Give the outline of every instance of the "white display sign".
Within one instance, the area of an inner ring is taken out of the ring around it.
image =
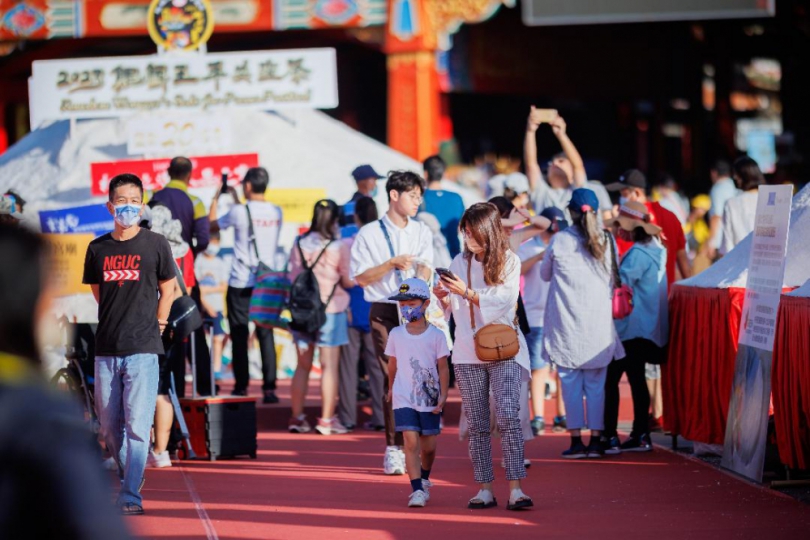
[[[270,110],[294,108],[335,108],[338,104],[336,62],[335,49],[310,49],[202,54],[177,54],[173,55],[34,61],[29,83],[31,119],[32,126],[38,126],[44,121],[77,118],[120,117],[144,112],[163,113],[167,112],[190,113],[227,108]]]
[[[777,186],[760,186],[750,255],[748,276],[738,343],[772,352],[779,302],[781,297],[785,270],[785,263],[793,190],[793,185],[781,185]]]
[[[231,147],[231,124],[219,118],[202,116],[194,117],[173,117],[139,117],[128,120],[126,125],[127,137],[127,151],[129,155],[173,155],[183,153],[217,153]]]

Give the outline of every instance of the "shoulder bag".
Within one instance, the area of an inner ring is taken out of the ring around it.
[[[251,296],[249,310],[249,320],[258,326],[266,328],[276,328],[287,329],[289,321],[282,317],[282,313],[286,310],[291,288],[291,283],[288,277],[287,263],[281,271],[273,269],[261,260],[258,251],[253,223],[248,204],[246,202],[245,207],[248,219],[249,243],[253,249],[258,261],[255,273],[255,284]]]
[[[482,362],[492,362],[512,359],[519,353],[520,346],[517,320],[511,325],[492,323],[484,326],[480,329],[476,330],[473,302],[468,300],[470,312],[470,321],[473,332],[476,355]],[[467,287],[471,288],[471,274],[472,256],[468,259],[467,280]]]
[[[622,283],[619,270],[618,258],[616,252],[615,243],[608,232],[604,232],[611,251],[611,265],[613,282],[612,305],[613,319],[624,319],[632,313],[633,307],[633,291],[629,285]]]

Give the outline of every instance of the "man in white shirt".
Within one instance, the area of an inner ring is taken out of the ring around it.
[[[562,148],[562,152],[554,155],[548,167],[547,180],[543,175],[538,162],[537,153],[536,132],[540,125],[546,121],[541,111],[532,106],[527,122],[524,144],[524,161],[527,175],[532,192],[532,201],[537,212],[549,207],[555,207],[567,214],[569,202],[574,189],[583,187],[589,189],[595,193],[603,211],[603,218],[609,220],[612,206],[610,196],[601,182],[588,180],[583,159],[567,133],[567,124],[559,114],[549,123]]]
[[[282,223],[282,213],[280,208],[265,201],[265,192],[269,183],[269,173],[262,167],[248,169],[243,181],[243,189],[247,204],[235,204],[228,213],[218,219],[217,211],[219,192],[212,202],[209,215],[212,231],[234,227],[234,256],[228,286],[226,300],[233,352],[233,368],[235,385],[232,395],[246,396],[249,383],[248,354],[248,319],[251,295],[255,284],[257,270],[261,262],[272,268]],[[272,329],[257,327],[256,332],[259,342],[262,361],[264,403],[279,403],[275,394],[277,362]],[[230,188],[234,201],[238,201],[237,193]]]
[[[384,388],[388,389],[388,359],[384,353],[390,331],[400,323],[398,305],[388,299],[405,279],[416,276],[429,282],[431,274],[430,264],[433,259],[433,240],[431,230],[425,225],[412,219],[419,210],[425,190],[425,181],[414,172],[397,171],[390,173],[386,186],[389,200],[389,209],[382,219],[363,226],[357,236],[351,250],[351,276],[364,290],[364,299],[371,303],[370,316],[371,331],[376,355],[384,374]],[[396,433],[391,403],[387,401],[384,405],[384,414],[386,433],[386,449],[384,461],[385,474],[405,474],[402,433]]]
[[[711,207],[709,213],[710,235],[708,256],[712,261],[716,258],[723,239],[723,219],[726,203],[731,199],[737,196],[740,192],[734,180],[731,176],[731,168],[728,162],[721,160],[717,160],[711,170],[712,187],[710,192],[711,202]]]

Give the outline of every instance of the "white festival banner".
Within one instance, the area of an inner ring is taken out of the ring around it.
[[[780,185],[776,186],[761,186],[759,190],[749,264],[749,268],[738,343],[769,351],[773,350],[774,339],[779,302],[781,297],[785,270],[785,264],[793,189],[792,185]]]
[[[29,83],[32,126],[38,126],[43,122],[63,119],[120,117],[146,112],[162,114],[167,112],[192,113],[227,108],[270,110],[297,108],[329,109],[338,106],[336,56],[334,48],[307,49],[201,54],[171,54],[147,56],[34,61]]]
[[[219,117],[198,114],[194,116],[188,115],[140,116],[129,119],[126,124],[127,138],[127,151],[129,155],[164,155],[195,152],[200,153],[219,153],[224,148],[230,148],[232,141],[231,124]]]

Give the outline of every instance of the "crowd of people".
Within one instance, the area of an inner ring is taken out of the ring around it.
[[[290,432],[341,435],[357,428],[357,380],[367,378],[373,413],[364,428],[384,432],[383,473],[408,475],[413,489],[407,505],[419,508],[429,502],[433,465],[449,386],[458,385],[477,492],[467,504],[472,510],[496,506],[491,437],[499,433],[509,487],[507,509],[522,509],[534,504],[520,486],[529,464],[524,455],[524,442],[546,432],[544,402],[556,392],[557,406],[551,429],[570,433],[570,446],[561,456],[570,459],[598,458],[622,452],[652,451],[650,432],[661,423],[660,364],[666,361],[669,292],[673,283],[728,252],[751,231],[761,171],[749,157],[714,164],[712,193],[685,200],[672,177],[665,177],[651,189],[643,172],[632,168],[608,185],[590,179],[562,117],[531,108],[526,125],[524,152],[525,172],[494,176],[485,184],[487,201],[468,206],[446,178],[446,163],[437,155],[425,159],[422,173],[395,170],[385,177],[366,164],[352,171],[358,192],[342,206],[328,198],[315,203],[309,228],[290,246],[286,268],[293,295],[310,295],[310,310],[289,320],[298,361],[292,380]],[[197,390],[202,396],[216,394],[226,336],[231,341],[235,397],[249,392],[249,344],[255,339],[261,355],[263,403],[277,403],[274,328],[251,324],[250,302],[262,273],[276,268],[283,211],[265,199],[271,176],[261,167],[249,169],[242,180],[242,193],[223,187],[208,208],[187,190],[193,163],[177,156],[168,170],[171,181],[156,193],[146,193],[139,178],[124,173],[110,182],[108,209],[115,219],[115,231],[94,240],[88,248],[83,279],[100,304],[95,349],[96,401],[104,439],[122,482],[117,503],[123,514],[143,514],[143,468],[172,466],[168,449],[173,410],[167,397],[174,378],[176,394],[183,396],[187,358],[195,356]],[[182,332],[172,305],[188,294],[208,322],[210,346],[205,332]],[[630,436],[621,442],[618,431],[619,381],[625,374],[632,392],[634,419]],[[321,415],[311,423],[303,410],[314,359],[320,364]],[[537,160],[536,134],[548,124],[562,148],[543,168]],[[18,219],[24,200],[10,193],[0,206],[2,225]],[[233,229],[233,256],[226,260],[220,254],[220,231]],[[389,208],[380,218],[374,197],[383,180]],[[234,201],[224,213],[219,199],[226,194]]]

